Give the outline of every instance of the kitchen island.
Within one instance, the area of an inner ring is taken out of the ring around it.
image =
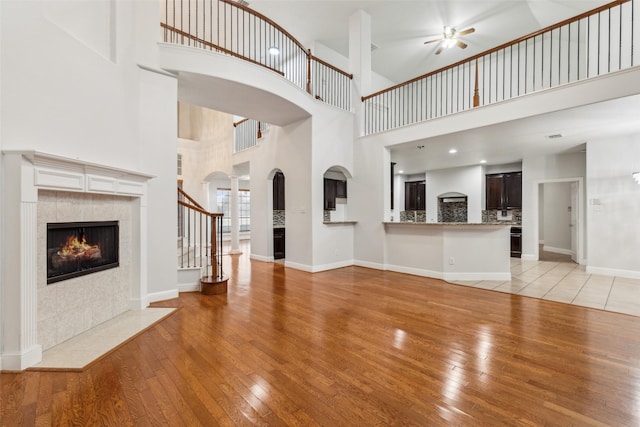
[[[384,222],[385,232],[385,265],[388,270],[452,281],[469,280],[494,280],[507,281],[511,280],[510,263],[510,223],[459,223],[393,222]]]

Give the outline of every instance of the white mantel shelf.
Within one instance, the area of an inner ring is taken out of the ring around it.
[[[34,168],[34,187],[58,190],[74,191],[131,196],[142,196],[145,192],[145,182],[155,177],[153,175],[66,157],[35,151],[6,150],[2,152],[5,156],[18,155],[30,162]]]

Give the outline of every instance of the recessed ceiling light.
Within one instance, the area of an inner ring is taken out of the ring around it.
[[[399,170],[398,172],[399,174],[403,174],[405,172],[403,170]]]
[[[487,160],[483,160],[485,159],[481,160],[480,161],[481,164],[486,164],[487,162]]]
[[[268,50],[269,54],[276,56],[280,54],[280,51],[278,47],[276,46],[270,46]]]
[[[450,154],[454,154],[457,153],[458,150],[454,148],[450,149],[449,152]]]

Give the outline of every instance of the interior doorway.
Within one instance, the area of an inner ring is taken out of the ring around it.
[[[286,254],[286,248],[285,244],[286,240],[285,218],[285,177],[281,170],[277,170],[274,175],[272,183],[273,213],[273,256],[274,260],[281,260],[285,258]]]
[[[544,261],[582,263],[583,255],[583,232],[582,178],[551,180],[540,182],[538,186],[538,259]]]

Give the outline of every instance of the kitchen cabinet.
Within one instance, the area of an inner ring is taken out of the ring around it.
[[[507,209],[521,209],[522,205],[522,174],[523,173],[519,172],[514,173],[506,174],[505,179],[505,205]]]
[[[324,178],[324,210],[336,210],[336,189],[335,180]]]
[[[425,210],[426,189],[425,181],[415,181],[411,182],[405,182],[405,210]]]
[[[337,180],[335,181],[336,189],[336,198],[347,198],[347,181],[341,180]]]
[[[274,259],[280,259],[285,258],[285,228],[273,228],[273,255]]]
[[[510,256],[512,257],[521,258],[522,250],[522,227],[511,227],[510,234]]]
[[[337,180],[328,178],[324,178],[324,210],[336,210],[336,198],[347,198],[347,180]]]
[[[486,210],[493,210],[522,209],[522,172],[509,172],[511,173],[490,174],[486,175],[486,185],[485,189],[486,195]]]
[[[285,185],[284,176],[282,172],[276,172],[273,179],[273,210],[285,210]]]

